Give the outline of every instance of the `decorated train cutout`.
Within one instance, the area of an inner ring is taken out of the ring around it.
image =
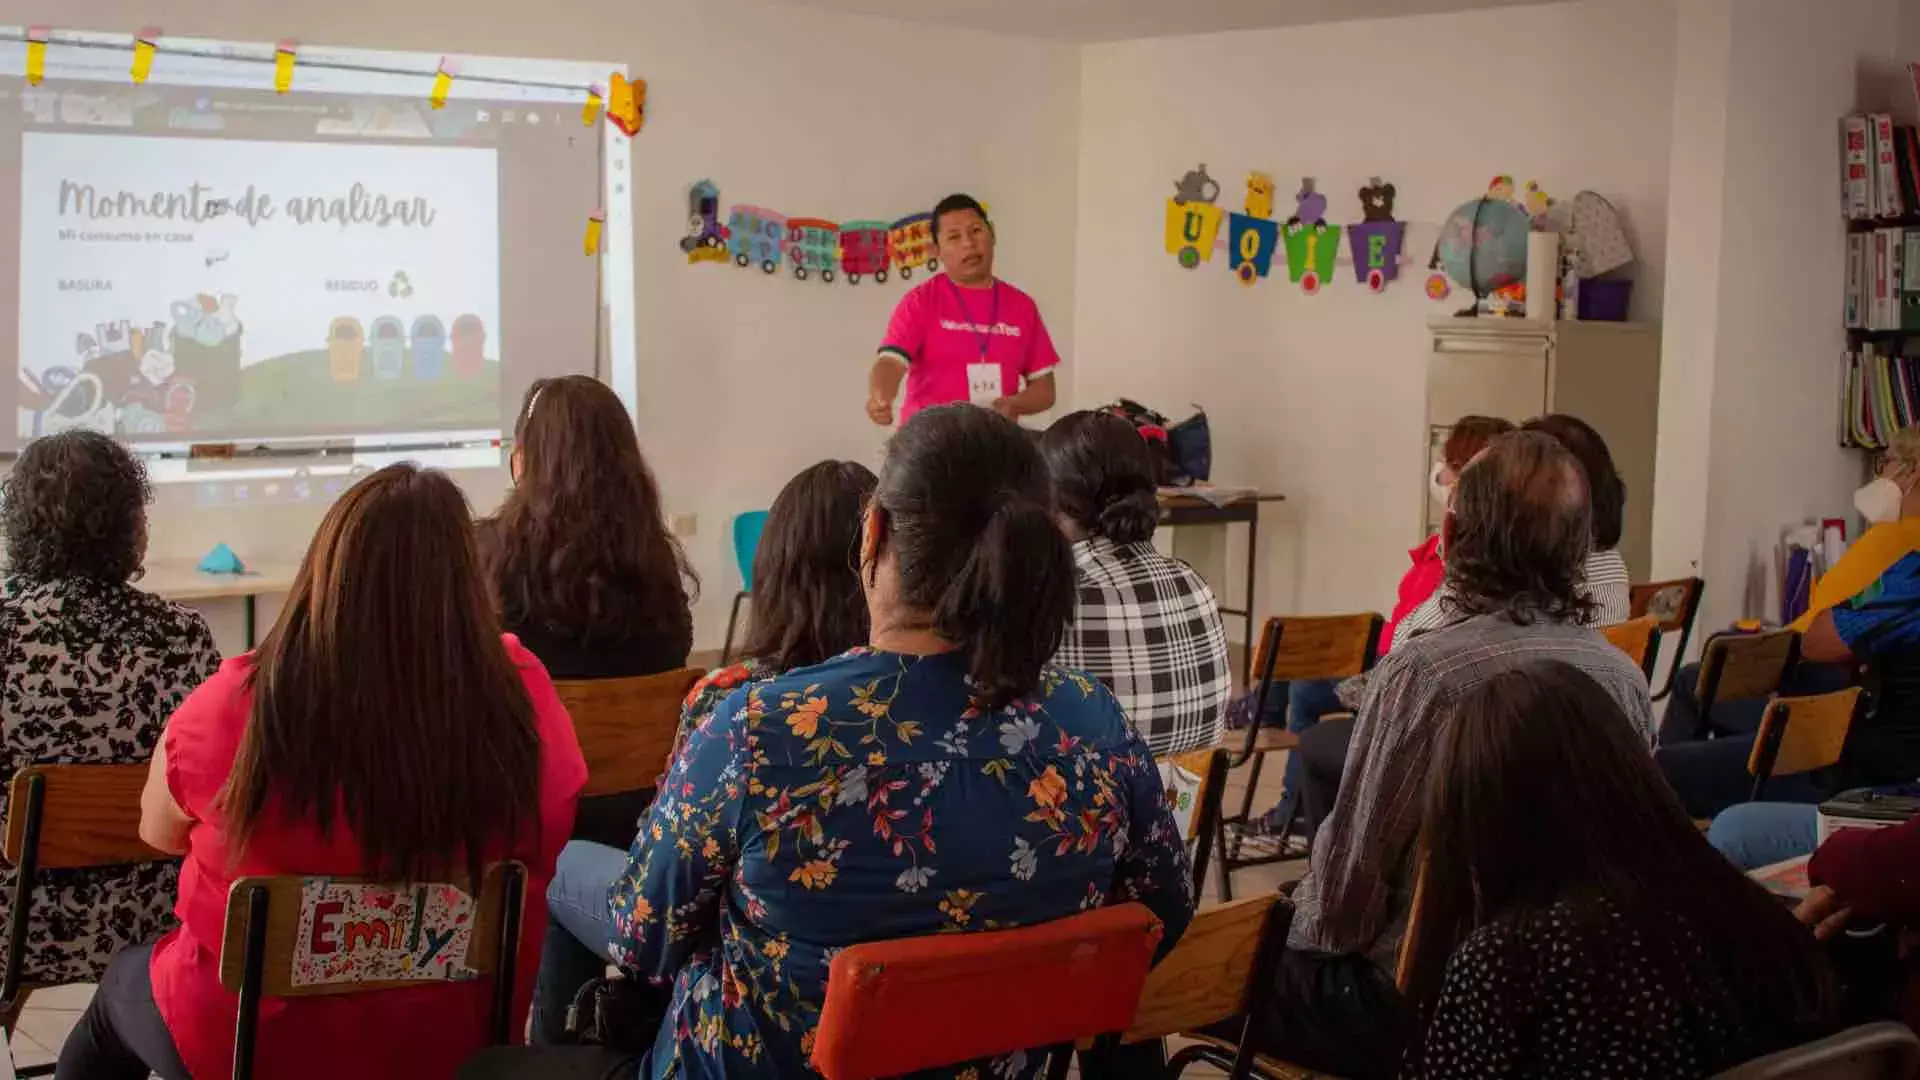
[[[866,280],[883,283],[894,277],[910,282],[917,272],[935,273],[941,268],[932,231],[932,213],[917,213],[897,220],[865,219],[839,223],[819,218],[788,216],[760,207],[736,203],[722,215],[719,190],[711,180],[702,180],[689,187],[687,229],[677,244],[689,263],[732,261],[739,268],[757,268],[770,277],[785,268],[795,280],[818,280],[830,284],[842,278],[851,286]]]

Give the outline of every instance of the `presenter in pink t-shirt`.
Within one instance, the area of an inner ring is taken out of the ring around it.
[[[1056,402],[1053,372],[1060,360],[1033,298],[993,276],[995,233],[981,205],[969,195],[954,194],[938,203],[931,221],[938,257],[946,270],[908,292],[897,305],[870,374],[867,413],[876,425],[890,426],[903,379],[906,385],[906,400],[899,410],[901,422],[930,406],[966,401],[995,410],[1011,419],[1048,410]]]

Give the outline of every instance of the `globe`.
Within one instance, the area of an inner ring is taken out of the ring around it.
[[[1523,281],[1526,273],[1527,241],[1532,222],[1524,211],[1514,203],[1479,197],[1457,208],[1442,226],[1437,248],[1440,266],[1455,283],[1483,297],[1504,286]]]

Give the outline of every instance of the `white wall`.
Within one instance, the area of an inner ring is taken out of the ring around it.
[[[1777,616],[1773,553],[1783,526],[1819,517],[1850,515],[1850,493],[1862,477],[1862,455],[1836,445],[1837,391],[1845,340],[1839,317],[1845,233],[1835,198],[1838,118],[1859,107],[1886,107],[1884,70],[1894,53],[1899,14],[1896,0],[1684,0],[1672,174],[1674,252],[1663,365],[1662,440],[1656,516],[1656,566],[1664,573],[1682,573],[1695,560],[1708,583],[1702,626],[1717,627],[1739,616]]]
[[[1424,321],[1453,309],[1425,299],[1423,249],[1385,296],[1373,296],[1347,276],[1317,297],[1305,297],[1278,278],[1243,291],[1218,261],[1184,272],[1163,251],[1161,214],[1175,178],[1202,161],[1223,187],[1222,204],[1239,209],[1247,170],[1269,170],[1289,200],[1299,176],[1316,176],[1336,223],[1358,220],[1357,189],[1375,174],[1398,185],[1398,218],[1434,224],[1504,171],[1566,197],[1587,187],[1605,193],[1627,217],[1640,260],[1637,313],[1658,317],[1666,252],[1668,163],[1676,17],[1672,0],[1590,0],[1511,10],[1163,39],[1089,47],[1082,61],[1075,404],[1090,405],[1124,394],[1170,410],[1200,402],[1213,418],[1216,479],[1283,491],[1289,500],[1263,532],[1260,612],[1388,609],[1407,549],[1419,539],[1419,501],[1424,487]]]
[[[552,1],[532,7],[503,0],[361,0],[299,5],[203,0],[98,0],[66,5],[0,0],[0,20],[125,31],[153,23],[180,35],[268,41],[290,36],[309,42],[425,51],[623,61],[650,84],[648,125],[635,144],[639,429],[672,513],[697,513],[700,531],[687,541],[705,585],[697,621],[697,646],[717,648],[737,579],[727,529],[734,513],[765,506],[793,471],[825,456],[877,462],[884,435],[864,418],[866,372],[901,284],[846,286],[769,279],[728,266],[688,267],[675,245],[684,228],[687,185],[706,176],[720,184],[722,199],[837,220],[907,215],[958,189],[989,200],[1001,228],[1000,271],[1038,299],[1073,377],[1074,214],[1078,53],[1070,46],[723,0]],[[306,513],[223,518],[160,516],[154,526],[155,554],[197,556],[219,539],[254,557],[298,555],[320,512]],[[505,480],[495,476],[470,484],[472,498],[483,510],[496,502]],[[227,648],[238,648],[238,608],[219,611],[216,628]]]
[[[1723,237],[1727,227],[1725,207],[1727,125],[1734,0],[1685,0],[1679,5],[1669,181],[1668,250],[1652,545],[1654,578],[1662,579],[1698,575],[1705,542],[1713,391],[1718,344]],[[1709,599],[1720,599],[1717,587]]]

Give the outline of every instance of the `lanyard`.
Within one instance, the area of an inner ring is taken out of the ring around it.
[[[979,344],[979,356],[982,363],[986,362],[994,330],[998,323],[998,313],[1000,296],[997,278],[993,283],[990,290],[992,295],[989,319],[984,332],[979,323],[974,320],[970,306],[964,298],[959,287],[948,277],[948,285],[956,301],[960,305]]]

